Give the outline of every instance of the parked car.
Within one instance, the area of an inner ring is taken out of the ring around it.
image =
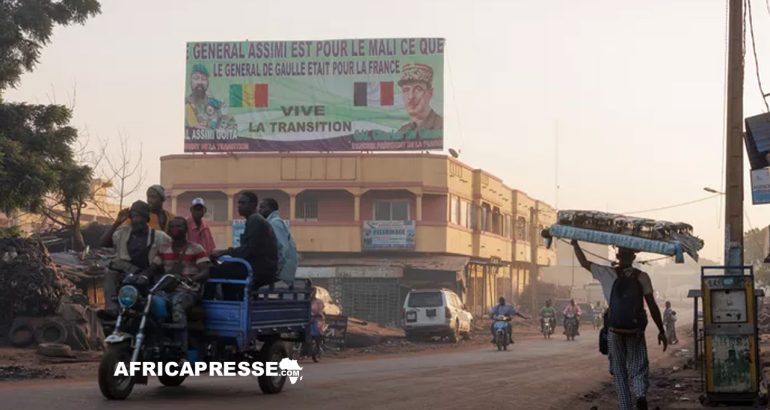
[[[410,290],[405,300],[403,309],[406,338],[412,339],[435,336],[448,336],[451,341],[456,342],[461,337],[468,338],[471,332],[472,316],[466,309],[457,294],[447,289]]]
[[[323,288],[324,287],[315,286],[316,290],[316,297],[324,302],[324,315],[341,315],[341,310],[340,306],[335,303],[327,289]]]

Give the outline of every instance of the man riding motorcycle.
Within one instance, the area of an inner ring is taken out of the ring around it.
[[[518,316],[522,318],[527,319],[527,317],[523,315],[515,309],[512,305],[506,304],[506,301],[504,297],[500,297],[498,305],[493,306],[490,310],[490,316],[493,320],[497,316],[502,316],[509,317]],[[510,322],[507,322],[507,332],[512,344],[513,343],[512,334],[512,326]],[[494,320],[490,327],[490,331],[492,335],[492,339],[491,343],[496,343],[495,337],[494,326]]]
[[[181,345],[184,352],[187,348],[187,311],[199,301],[202,285],[208,280],[211,263],[205,250],[201,245],[187,241],[187,231],[188,227],[186,219],[181,217],[176,217],[170,221],[168,230],[173,242],[161,246],[153,263],[162,267],[165,274],[174,274],[179,280],[184,282],[186,286],[177,286],[174,290],[167,293],[166,297],[170,300],[172,308],[172,320],[174,328],[178,330],[181,337]]]
[[[115,223],[113,235],[103,238],[102,245],[106,247],[116,247],[116,262],[125,265],[125,269],[120,269],[128,273],[137,273],[157,269],[150,264],[157,256],[161,246],[168,245],[172,239],[162,231],[149,228],[150,208],[148,204],[142,201],[135,201],[127,212],[122,210]],[[99,317],[106,320],[113,320],[117,317],[118,309],[117,303],[114,299],[117,295],[119,286],[123,279],[123,275],[115,270],[107,270],[104,279],[104,292],[106,309],[98,312]],[[130,219],[130,225],[123,225],[126,219]]]
[[[551,320],[555,320],[556,314],[556,310],[552,307],[552,303],[550,299],[546,301],[546,305],[541,309],[540,314],[540,318],[541,332],[545,331],[544,330],[545,324],[545,320],[547,319]]]
[[[597,301],[595,305],[592,308],[594,320],[595,327],[598,329],[602,327],[604,310],[601,304],[601,302]]]
[[[564,334],[567,335],[567,320],[569,316],[575,316],[575,332],[578,337],[580,335],[579,330],[580,320],[579,320],[582,313],[580,307],[576,304],[574,299],[571,299],[569,305],[563,310],[564,318],[563,327],[564,325]]]

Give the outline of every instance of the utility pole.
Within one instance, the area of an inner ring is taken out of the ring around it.
[[[726,151],[725,202],[725,250],[724,265],[729,266],[743,266],[743,200],[744,196],[743,175],[743,95],[744,67],[743,50],[744,46],[743,35],[743,0],[729,0],[729,32],[727,72],[726,130]]]
[[[540,234],[537,229],[538,225],[538,218],[537,205],[530,208],[530,278],[531,300],[532,312],[535,312],[537,308],[537,294],[538,260],[538,235]]]

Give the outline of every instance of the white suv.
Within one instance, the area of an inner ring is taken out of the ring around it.
[[[460,336],[469,337],[471,329],[472,315],[464,309],[464,306],[457,294],[447,289],[411,290],[406,298],[403,309],[405,334],[408,339],[414,339],[419,337],[438,336],[448,336],[452,342],[458,341]]]

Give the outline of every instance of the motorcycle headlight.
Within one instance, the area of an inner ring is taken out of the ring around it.
[[[118,301],[121,306],[125,308],[128,308],[134,305],[137,301],[139,297],[139,293],[137,288],[129,285],[121,287],[118,294]]]

